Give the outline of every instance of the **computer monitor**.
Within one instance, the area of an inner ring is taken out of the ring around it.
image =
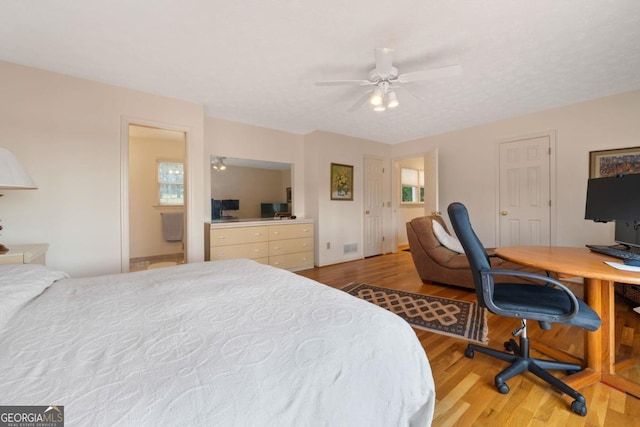
[[[640,174],[630,174],[628,175],[620,175],[613,177],[593,178],[588,180],[585,214],[585,219],[590,219],[597,222],[604,222],[622,220],[631,221],[640,220],[640,178]]]
[[[261,218],[273,218],[277,212],[288,212],[289,208],[287,203],[261,203]]]
[[[224,211],[239,210],[239,200],[235,199],[227,199],[223,200],[211,199],[211,206],[212,220],[221,219],[225,218]]]
[[[637,221],[629,221],[617,220],[615,226],[615,234],[614,238],[617,243],[627,246],[631,247],[640,248],[640,229],[639,225]]]
[[[226,211],[227,210],[239,210],[239,200],[235,199],[229,199],[225,200],[222,200],[222,209]]]

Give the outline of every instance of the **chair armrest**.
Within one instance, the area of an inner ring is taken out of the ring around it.
[[[536,280],[543,282],[548,286],[551,285],[558,288],[567,296],[570,303],[570,307],[569,311],[560,315],[551,315],[539,313],[529,318],[534,320],[554,322],[555,323],[566,323],[578,313],[579,305],[577,298],[569,288],[554,278],[533,273],[525,272],[514,270],[503,270],[494,269],[490,270],[481,270],[481,274],[483,285],[483,292],[485,303],[490,310],[496,314],[500,314],[512,317],[511,311],[507,311],[494,304],[493,294],[494,284],[493,276],[500,275],[520,277]],[[522,286],[541,286],[534,283],[530,284],[522,284]],[[536,313],[526,313],[530,315]]]

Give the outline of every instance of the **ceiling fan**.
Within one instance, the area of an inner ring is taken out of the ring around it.
[[[392,66],[394,49],[386,48],[375,48],[376,67],[368,73],[368,80],[333,80],[316,82],[316,86],[373,86],[373,88],[367,91],[348,111],[352,112],[358,109],[368,100],[373,106],[374,111],[384,111],[388,108],[396,108],[399,104],[395,89],[401,88],[418,100],[423,101],[401,85],[407,83],[436,79],[460,74],[462,70],[461,65],[453,65],[401,74],[398,74],[398,69]]]

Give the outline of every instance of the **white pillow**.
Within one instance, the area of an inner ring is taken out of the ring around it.
[[[451,250],[461,254],[465,252],[459,240],[455,237],[447,233],[447,232],[438,221],[432,219],[432,225],[433,231],[437,239],[442,245]]]

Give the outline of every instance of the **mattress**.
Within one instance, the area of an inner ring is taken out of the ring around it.
[[[35,265],[0,266],[0,405],[63,405],[66,426],[161,425],[218,426],[430,426],[436,396],[428,359],[413,330],[401,318],[374,305],[304,277],[248,260],[223,260],[130,273],[86,278],[67,278],[66,274]]]

